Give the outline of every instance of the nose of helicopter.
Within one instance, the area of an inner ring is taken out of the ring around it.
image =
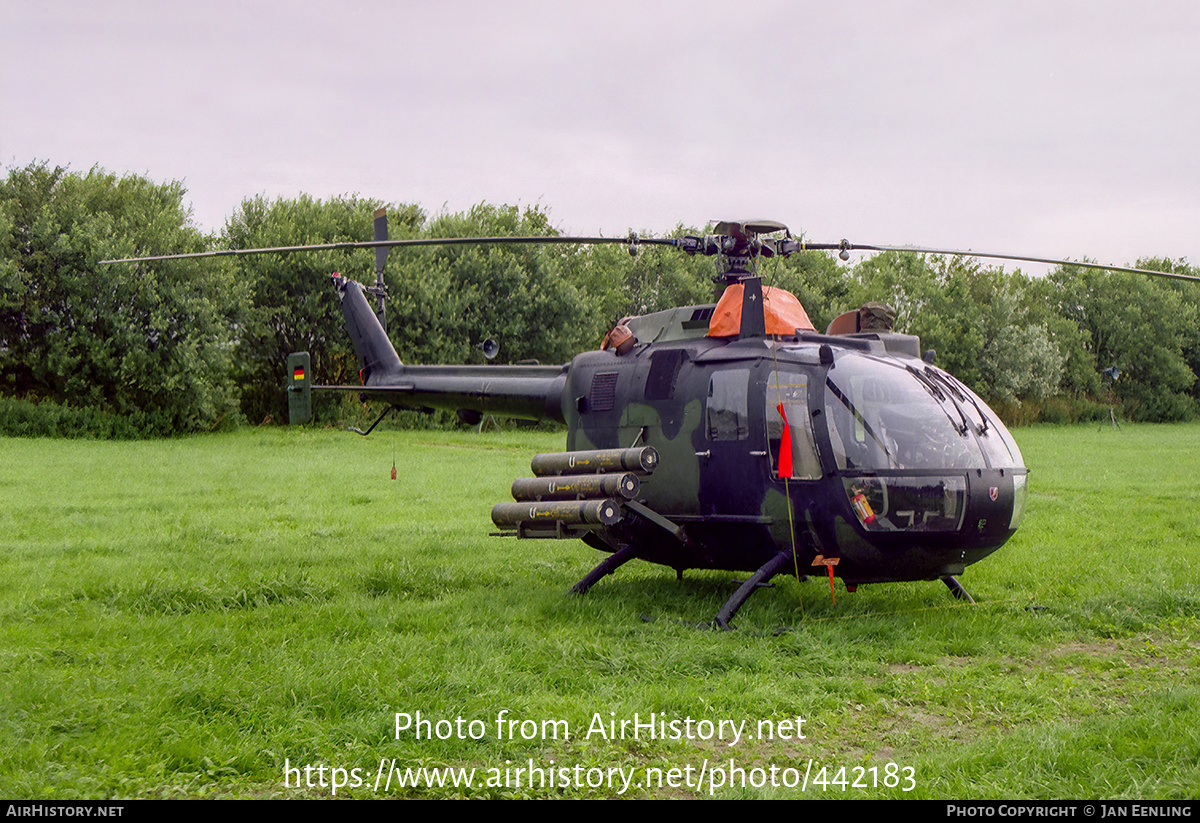
[[[956,574],[1002,546],[1017,529],[1024,510],[1027,472],[1015,441],[993,411],[976,395],[948,374],[925,364],[890,362],[850,354],[839,357],[826,376],[824,431],[844,496],[835,519],[836,542],[846,557],[837,570],[848,582],[930,578]]]

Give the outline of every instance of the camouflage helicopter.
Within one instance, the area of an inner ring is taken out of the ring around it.
[[[296,416],[307,415],[309,390],[350,391],[387,405],[368,433],[393,409],[454,410],[464,422],[479,422],[483,415],[556,420],[568,426],[565,452],[533,456],[531,474],[512,485],[513,501],[495,504],[491,518],[501,532],[525,539],[577,539],[609,555],[571,589],[580,594],[634,558],[683,570],[708,569],[751,573],[715,616],[714,624],[724,629],[751,594],[779,573],[837,575],[851,593],[861,584],[941,579],[957,598],[972,599],[955,577],[1002,546],[1017,531],[1026,505],[1028,472],[1013,436],[983,400],[921,352],[918,337],[892,331],[885,306],[874,303],[841,315],[821,334],[791,293],[761,284],[758,260],[810,251],[909,251],[1056,263],[1044,258],[904,247],[809,243],[793,238],[784,224],[765,220],[717,223],[711,234],[678,238],[524,237],[387,240],[387,215],[379,211],[372,241],[169,255],[138,260],[334,249],[375,248],[377,282],[367,286],[336,274],[332,277],[361,369],[361,386],[311,386],[305,355],[289,360],[289,398]],[[540,243],[627,243],[632,254],[642,245],[672,246],[688,254],[715,256],[723,292],[717,304],[686,306],[621,320],[598,348],[559,366],[404,366],[385,331],[383,272],[389,248],[419,244]],[[1162,273],[1092,264],[1073,264],[1158,275]]]

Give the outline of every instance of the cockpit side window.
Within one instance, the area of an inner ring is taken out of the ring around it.
[[[749,435],[748,414],[748,390],[750,369],[728,369],[715,372],[711,376],[707,407],[706,427],[708,440],[715,441],[745,440]]]

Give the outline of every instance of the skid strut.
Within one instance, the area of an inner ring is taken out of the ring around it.
[[[637,557],[636,546],[625,544],[618,550],[606,558],[587,575],[572,587],[570,592],[574,594],[583,594],[604,577],[612,573],[623,564]]]
[[[949,589],[955,598],[967,601],[968,603],[975,604],[975,601],[956,578],[952,576],[946,576],[941,578],[942,580]]]
[[[716,627],[723,629],[731,628],[730,624],[734,616],[747,599],[759,588],[765,585],[768,580],[786,569],[791,567],[793,563],[791,551],[785,551],[780,553],[757,570],[750,578],[746,580],[725,604],[716,617],[714,623]]]

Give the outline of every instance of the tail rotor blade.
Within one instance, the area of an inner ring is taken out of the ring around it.
[[[386,210],[381,208],[374,213],[373,234],[373,241],[379,242],[388,240],[388,228]],[[388,256],[389,246],[377,246],[375,250],[376,258],[376,270],[379,283],[382,284],[382,276]]]
[[[384,288],[385,290],[384,272],[389,251],[389,247],[385,245],[375,246],[377,285],[379,290],[376,313],[382,326],[386,329]],[[386,209],[380,208],[374,212],[373,231],[373,241],[377,243],[388,241],[388,230]]]

